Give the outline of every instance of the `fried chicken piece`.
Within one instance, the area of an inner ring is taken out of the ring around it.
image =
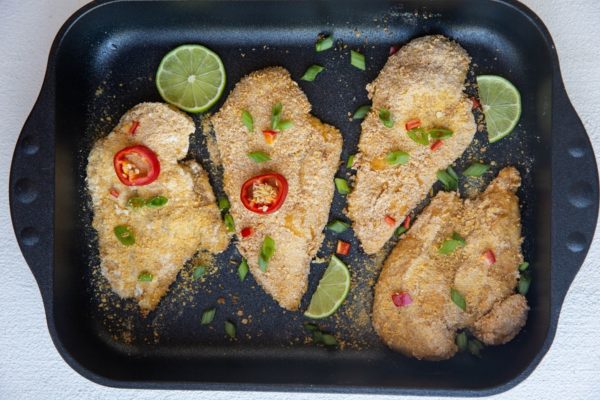
[[[461,155],[472,141],[476,129],[471,102],[463,92],[465,80],[470,58],[461,46],[440,35],[420,37],[410,42],[389,58],[379,75],[367,88],[369,97],[372,101],[372,109],[361,125],[362,129],[355,166],[357,170],[355,185],[348,199],[348,214],[353,222],[353,228],[365,252],[370,255],[379,251],[408,214],[424,198],[437,179],[436,172],[445,168]],[[440,128],[451,129],[453,136],[443,140],[440,147],[432,150],[430,146],[417,143],[407,136],[406,122],[418,118],[423,129]],[[411,156],[407,164],[394,166],[387,164],[386,154],[399,150],[407,152]],[[394,124],[392,128],[385,127],[379,116],[380,109],[390,110]],[[391,224],[385,222],[386,216],[393,218],[395,222]]]
[[[321,122],[310,114],[311,106],[303,92],[291,78],[288,71],[280,67],[273,67],[253,72],[241,80],[229,96],[221,109],[211,119],[216,135],[217,145],[224,169],[224,189],[229,198],[236,231],[239,235],[238,250],[247,260],[251,272],[259,284],[284,308],[291,310],[297,309],[308,284],[309,264],[323,241],[323,229],[326,224],[334,191],[333,179],[338,166],[342,145],[342,136],[337,129]],[[248,179],[268,172],[273,172],[283,175],[288,183],[288,195],[280,209],[270,214],[259,214],[246,209],[240,198],[242,185]],[[278,103],[283,105],[281,119],[291,121],[294,126],[277,132],[274,143],[268,144],[263,136],[263,130],[271,129],[272,108]],[[258,261],[263,241],[267,235],[274,239],[276,249],[265,272],[260,269]],[[246,155],[254,151],[262,151],[270,156],[271,161],[256,163]],[[254,130],[250,133],[240,118],[243,111],[248,111],[253,119]],[[243,228],[252,228],[251,236],[243,237],[240,233]]]
[[[525,324],[528,310],[525,297],[514,292],[518,277],[518,266],[523,260],[521,249],[522,242],[518,198],[515,193],[520,184],[520,177],[516,169],[510,167],[502,170],[498,176],[478,198],[462,202],[456,193],[439,192],[424,210],[408,233],[400,241],[386,260],[376,286],[373,313],[373,325],[378,334],[389,347],[406,355],[421,359],[440,360],[452,357],[456,352],[455,335],[457,330],[466,328],[487,345],[503,344],[513,338]],[[466,243],[449,254],[443,254],[439,251],[443,243],[452,238],[456,232]],[[456,290],[465,298],[466,310],[462,310],[451,299],[451,288]],[[396,292],[409,297],[412,303],[396,307],[392,297]]]
[[[206,172],[195,161],[179,162],[186,156],[189,144],[189,135],[195,131],[194,123],[189,116],[165,104],[159,103],[141,103],[125,113],[118,124],[109,135],[97,141],[88,157],[87,174],[87,183],[93,206],[93,227],[98,233],[101,270],[115,292],[123,298],[135,297],[144,315],[154,309],[168,290],[186,261],[198,250],[206,250],[217,254],[227,247],[229,239],[221,219]],[[154,151],[160,162],[160,175],[154,182],[144,186],[126,186],[117,178],[113,164],[113,157],[120,149],[137,144],[144,145]],[[133,196],[147,199],[160,195],[169,199],[165,205],[159,208],[144,207],[132,208],[126,204]],[[119,225],[128,225],[133,232],[136,243],[127,247],[118,241],[113,229]],[[148,282],[137,279],[142,272],[150,273],[153,279]],[[129,133],[133,122],[139,123],[134,134]]]

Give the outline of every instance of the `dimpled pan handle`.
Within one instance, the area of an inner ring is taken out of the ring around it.
[[[53,72],[49,70],[46,75],[42,89],[34,107],[26,121],[16,145],[11,165],[9,191],[11,216],[16,237],[22,252],[39,286],[45,303],[50,298],[52,283],[54,216],[54,165],[55,161],[54,138],[55,127],[54,112],[54,81],[47,77]]]
[[[555,72],[552,114],[552,226],[552,303],[559,309],[574,278],[581,266],[592,242],[598,215],[599,196],[598,173],[594,152],[583,125],[568,97],[558,71]]]

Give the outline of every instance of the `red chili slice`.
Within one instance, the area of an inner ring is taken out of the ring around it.
[[[411,217],[409,216],[407,216],[404,221],[403,224],[403,226],[407,231],[410,227]]]
[[[389,52],[389,56],[393,55],[394,54],[400,49],[400,45],[394,45],[390,47]]]
[[[276,138],[277,132],[272,130],[264,130],[263,133],[264,138],[267,144],[273,144]]]
[[[483,253],[483,256],[486,260],[489,265],[492,265],[496,263],[496,258],[494,252],[490,249],[489,249]]]
[[[395,306],[397,307],[401,307],[406,306],[412,303],[413,301],[409,293],[403,292],[400,292],[392,294],[392,300]]]
[[[338,240],[337,244],[336,253],[342,255],[348,255],[348,254],[350,250],[350,243],[345,242],[340,240]]]
[[[111,188],[109,191],[110,195],[116,198],[118,198],[120,193],[119,192],[119,191],[114,188]]]
[[[432,151],[436,151],[437,150],[442,146],[443,142],[443,141],[438,139],[431,144],[430,148]]]
[[[251,227],[246,227],[241,230],[241,234],[242,238],[246,238],[252,235],[253,231],[253,228]]]
[[[390,226],[395,226],[396,220],[392,217],[388,215],[387,214],[384,218],[384,221]]]
[[[421,126],[421,122],[420,119],[416,118],[418,119],[412,119],[406,122],[405,127],[407,131],[412,130],[410,129],[418,128]]]
[[[278,210],[282,205],[286,198],[288,190],[288,183],[284,176],[276,173],[268,173],[250,178],[242,185],[240,198],[244,206],[251,211],[260,214],[269,214]]]
[[[137,145],[124,148],[115,154],[113,161],[115,172],[122,183],[128,186],[141,186],[149,184],[156,180],[160,173],[160,163],[155,153],[147,147],[142,145]]]
[[[472,108],[475,109],[477,109],[481,107],[481,105],[478,99],[474,97],[471,97],[472,104]]]
[[[132,135],[134,135],[136,131],[139,126],[139,122],[134,120],[129,130],[129,134]]]

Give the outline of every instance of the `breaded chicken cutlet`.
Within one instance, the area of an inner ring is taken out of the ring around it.
[[[253,72],[239,82],[217,114],[211,119],[216,135],[217,144],[224,170],[224,189],[229,198],[240,252],[247,261],[251,272],[256,280],[284,309],[296,310],[307,287],[310,263],[323,241],[323,230],[327,220],[334,190],[333,179],[337,169],[342,146],[342,136],[337,129],[321,122],[310,114],[311,104],[287,70],[280,67],[273,67]]]
[[[497,177],[479,197],[463,202],[456,193],[440,192],[424,210],[408,233],[400,241],[386,260],[376,286],[373,310],[373,326],[384,342],[392,349],[419,359],[440,360],[452,357],[458,350],[455,341],[456,331],[465,328],[486,345],[497,345],[511,341],[526,323],[528,308],[525,297],[514,292],[519,278],[518,266],[523,262],[519,200],[515,193],[520,185],[520,176],[516,169],[510,167],[502,170]],[[462,297],[466,306],[464,311],[459,305]],[[454,290],[455,300],[450,294]]]
[[[367,86],[368,95],[372,100],[372,109],[361,125],[362,131],[359,143],[359,151],[355,163],[357,171],[354,187],[348,198],[348,214],[353,222],[353,229],[365,252],[371,254],[378,252],[413,208],[424,198],[437,179],[436,174],[438,170],[444,169],[463,153],[473,139],[476,129],[471,102],[463,92],[470,57],[461,46],[440,35],[422,37],[411,41],[390,57],[377,78]],[[394,162],[394,152],[408,152],[408,161],[401,166]]]
[[[195,130],[194,123],[189,116],[163,103],[141,103],[128,111],[109,135],[96,142],[88,158],[87,182],[93,208],[93,226],[98,234],[101,270],[115,292],[123,298],[135,297],[144,315],[154,309],[167,291],[186,261],[201,249],[217,254],[226,248],[229,238],[223,225],[207,175],[200,165],[193,161],[180,162],[187,154],[190,134]]]

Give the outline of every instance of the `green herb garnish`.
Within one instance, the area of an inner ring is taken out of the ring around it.
[[[236,338],[236,328],[235,324],[230,321],[225,321],[224,326],[225,333],[231,338],[234,339]]]
[[[135,239],[132,229],[127,225],[119,225],[114,228],[114,233],[117,238],[123,245],[128,246],[135,244]]]
[[[351,64],[355,67],[359,69],[364,71],[366,68],[365,59],[364,55],[356,51],[352,50],[351,51]]]
[[[451,190],[457,190],[458,186],[458,180],[454,178],[453,174],[449,172],[447,171],[449,170],[439,170],[437,173],[437,177],[440,182],[444,185],[445,190],[453,191]]]
[[[249,268],[247,262],[245,258],[242,258],[242,260],[239,265],[237,271],[239,277],[242,282],[244,281],[246,277],[249,270]]]
[[[520,276],[518,283],[518,290],[521,295],[526,295],[529,289],[531,282],[531,275],[527,272],[523,272]]]
[[[455,304],[464,311],[466,311],[466,302],[464,297],[458,291],[453,288],[451,288],[451,299],[454,303]]]
[[[520,271],[524,271],[528,269],[529,265],[529,263],[528,262],[524,262],[520,264],[518,268],[519,270]]]
[[[218,199],[218,206],[219,210],[223,212],[228,211],[230,207],[230,203],[227,198],[223,197],[222,197]]]
[[[319,65],[311,65],[305,72],[301,78],[301,80],[307,81],[311,82],[314,81],[318,74],[324,70],[325,68]]]
[[[258,163],[267,162],[265,161],[270,161],[271,159],[269,155],[261,151],[255,151],[253,152],[247,153],[247,156],[255,162]]]
[[[203,311],[201,318],[201,325],[207,325],[211,323],[214,319],[216,313],[216,309],[215,308],[211,308]]]
[[[334,41],[332,37],[333,36],[327,36],[322,38],[321,38],[316,42],[315,47],[317,52],[321,52],[329,49],[333,47]]]
[[[327,225],[327,229],[328,229],[337,233],[341,233],[345,231],[349,228],[349,224],[338,220],[334,220]]]
[[[482,164],[477,162],[472,164],[463,172],[463,176],[478,177],[482,175],[490,169],[489,165]]]
[[[352,119],[357,120],[364,119],[371,109],[371,105],[363,105],[358,108],[354,113]]]
[[[454,170],[450,165],[446,170],[446,171],[451,177],[457,181],[458,181],[459,177],[458,176]]]
[[[340,194],[345,195],[349,193],[350,191],[347,180],[342,178],[336,178],[334,179],[337,190]]]
[[[235,230],[235,225],[233,217],[232,218],[231,214],[228,213],[224,215],[224,223],[228,232],[234,232]]]
[[[146,201],[141,197],[132,197],[128,199],[127,203],[127,207],[132,208],[139,208],[143,207],[146,203]]]
[[[147,271],[142,271],[138,276],[138,281],[141,282],[151,282],[153,279],[153,274]]]
[[[271,237],[267,235],[264,239],[259,256],[259,264],[260,268],[264,273],[267,270],[269,261],[273,255],[275,251],[275,241]]]
[[[435,128],[431,129],[427,132],[429,136],[433,139],[437,140],[441,139],[445,139],[449,138],[453,135],[453,131],[449,130],[450,129],[438,128]]]
[[[350,155],[348,158],[346,165],[347,170],[352,168],[354,163],[355,155]]]
[[[197,266],[194,268],[193,275],[193,280],[195,281],[202,277],[205,273],[206,272],[206,268],[203,266]]]
[[[393,166],[406,164],[409,160],[409,154],[403,151],[391,151],[393,152],[389,152],[386,156],[386,161],[388,164]]]
[[[146,201],[146,206],[152,208],[158,208],[163,206],[168,203],[168,199],[166,197],[162,196],[154,196]]]
[[[458,334],[457,335],[455,341],[460,351],[464,351],[468,348],[467,347],[468,340],[466,332],[463,331]]]
[[[390,111],[384,108],[381,108],[379,112],[379,118],[382,122],[384,126],[388,128],[392,128],[394,124],[391,113]]]
[[[283,107],[282,103],[276,103],[272,108],[271,124],[271,128],[277,130],[278,126],[280,120]]]
[[[254,131],[254,124],[252,115],[248,112],[248,111],[244,110],[242,112],[241,119],[243,123],[250,133]]]
[[[454,232],[451,239],[445,240],[439,250],[439,253],[447,255],[453,253],[458,247],[462,247],[465,245],[465,241],[460,235],[455,232]]]

